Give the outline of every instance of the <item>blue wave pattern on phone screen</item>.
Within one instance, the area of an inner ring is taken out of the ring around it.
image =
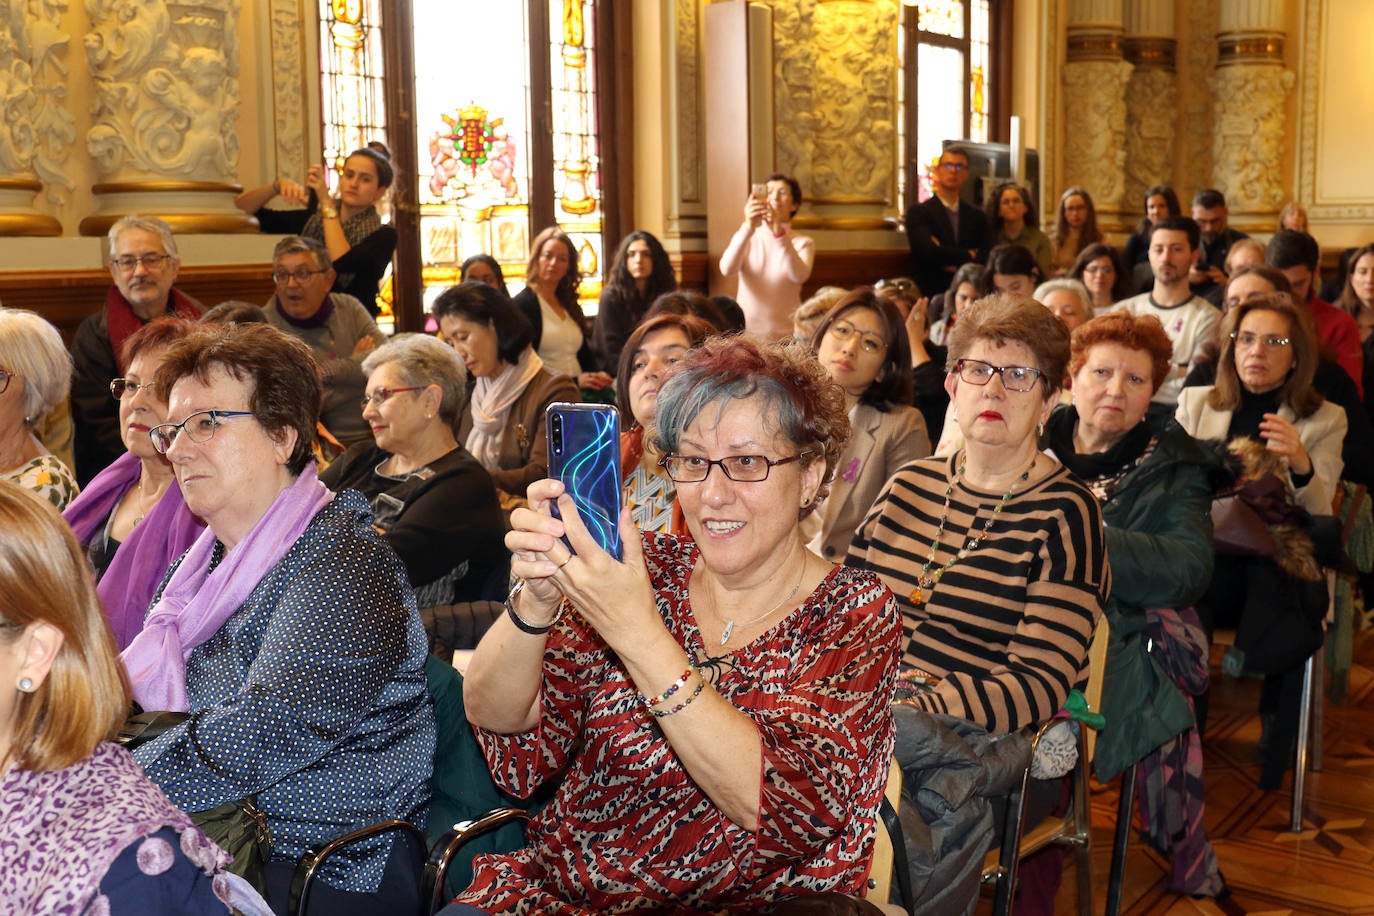
[[[616,463],[604,460],[603,449],[617,447],[614,432],[615,415],[610,413],[595,413],[590,418],[596,425],[596,435],[567,459],[568,478],[571,484],[568,489],[573,495],[577,509],[590,533],[606,551],[618,557],[617,519],[606,514],[601,507],[617,505],[620,483],[613,471]],[[599,497],[593,503],[579,497],[579,494],[594,494]]]

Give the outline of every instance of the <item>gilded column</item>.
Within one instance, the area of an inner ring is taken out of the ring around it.
[[[71,37],[60,29],[61,8],[39,3],[31,12],[27,3],[0,5],[0,108],[0,236],[53,236],[62,234],[60,221],[35,209],[35,198],[47,186],[49,202],[61,203],[60,189],[74,186],[61,169],[75,135],[74,119],[62,104],[66,70],[61,58],[66,55]]]
[[[1285,131],[1285,99],[1297,80],[1295,74],[1284,67],[1284,4],[1278,0],[1222,0],[1217,41],[1217,67],[1212,80],[1215,127],[1213,137],[1213,184],[1226,194],[1233,222],[1241,227],[1271,224],[1287,196],[1282,178],[1282,160]]]
[[[897,145],[897,35],[901,3],[892,0],[771,0],[774,28],[775,165],[781,171],[797,175],[806,201],[794,225],[800,229],[889,230],[896,227],[897,165],[891,152]]]
[[[1129,223],[1131,215],[1141,215],[1145,190],[1156,184],[1171,183],[1179,112],[1177,61],[1177,43],[1174,37],[1174,6],[1172,0],[1125,0],[1125,34],[1123,49],[1125,58],[1133,67],[1126,91],[1126,158],[1123,209]]]
[[[91,27],[84,40],[94,91],[86,148],[98,180],[92,189],[99,208],[79,224],[82,235],[102,235],[120,216],[132,213],[159,215],[177,231],[190,233],[255,232],[256,222],[233,206],[233,198],[241,189],[237,182],[239,97],[237,26],[239,0],[186,0],[174,6],[158,3],[130,4],[117,0],[88,0],[86,7]]]
[[[1125,186],[1126,142],[1126,91],[1133,67],[1123,58],[1123,0],[1069,0],[1066,34],[1066,61],[1063,71],[1064,148],[1062,173],[1065,186],[1082,186],[1095,197],[1099,225],[1114,226],[1120,223]],[[1056,189],[1046,189],[1046,194],[1057,193]],[[1045,212],[1052,209],[1046,201]]]

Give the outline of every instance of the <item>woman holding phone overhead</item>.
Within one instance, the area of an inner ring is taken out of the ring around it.
[[[744,208],[744,220],[728,245],[720,261],[720,272],[727,277],[739,276],[737,299],[745,314],[747,332],[763,340],[777,340],[791,337],[793,329],[791,317],[801,303],[801,288],[810,275],[814,259],[814,242],[811,238],[794,234],[790,225],[802,201],[801,187],[794,177],[774,172],[763,185],[754,186]]]
[[[896,602],[874,576],[828,564],[805,549],[798,524],[823,495],[849,428],[839,391],[801,348],[766,347],[746,338],[714,338],[689,353],[657,393],[658,439],[666,472],[674,479],[691,538],[648,533],[624,537],[623,563],[598,550],[561,485],[545,479],[529,487],[530,508],[512,514],[512,571],[523,580],[468,665],[466,709],[499,786],[522,797],[561,775],[554,798],[529,827],[530,846],[513,854],[479,859],[474,882],[448,912],[584,914],[682,908],[695,911],[740,910],[807,893],[859,893],[868,872],[876,813],[892,752],[891,697],[899,636]],[[622,531],[632,532],[628,508],[620,516]]]

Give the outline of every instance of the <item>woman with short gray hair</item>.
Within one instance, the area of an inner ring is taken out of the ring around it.
[[[369,499],[376,517],[375,523],[405,564],[421,609],[479,599],[487,578],[504,568],[506,553],[502,543],[504,525],[491,476],[454,437],[454,430],[466,403],[466,370],[455,351],[434,337],[407,334],[383,345],[367,356],[361,365],[368,379],[361,410],[376,441],[356,444],[321,473],[321,480],[333,490],[356,489]]]
[[[35,312],[17,309],[2,309],[0,313],[0,476],[38,494],[61,511],[78,495],[79,487],[70,469],[48,451],[35,434],[35,428],[56,405],[66,400],[70,390],[72,363],[58,330]]]

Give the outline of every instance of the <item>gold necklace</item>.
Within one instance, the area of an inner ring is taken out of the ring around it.
[[[978,548],[986,538],[992,526],[1019,484],[1025,484],[1036,463],[1036,456],[1032,456],[1032,462],[997,503],[980,531],[976,531],[946,563],[932,573],[932,569],[949,518],[952,494],[962,479],[967,463],[960,463],[945,492],[943,510],[936,532],[932,539],[927,558],[919,576],[917,586],[909,596],[914,605],[918,607],[925,603],[930,593],[949,569],[968,556],[971,551]],[[972,533],[977,523],[979,507],[975,509],[974,517],[969,529]]]
[[[781,600],[764,613],[741,624],[741,628],[747,628],[769,617],[791,601],[797,592],[805,573],[806,563],[804,558],[796,581],[793,586]],[[730,618],[726,622],[719,641],[720,646],[724,646],[730,639],[736,624],[735,618]],[[713,615],[720,619],[720,614],[714,596],[710,592],[710,588],[703,588],[703,594],[709,597],[712,608]]]

